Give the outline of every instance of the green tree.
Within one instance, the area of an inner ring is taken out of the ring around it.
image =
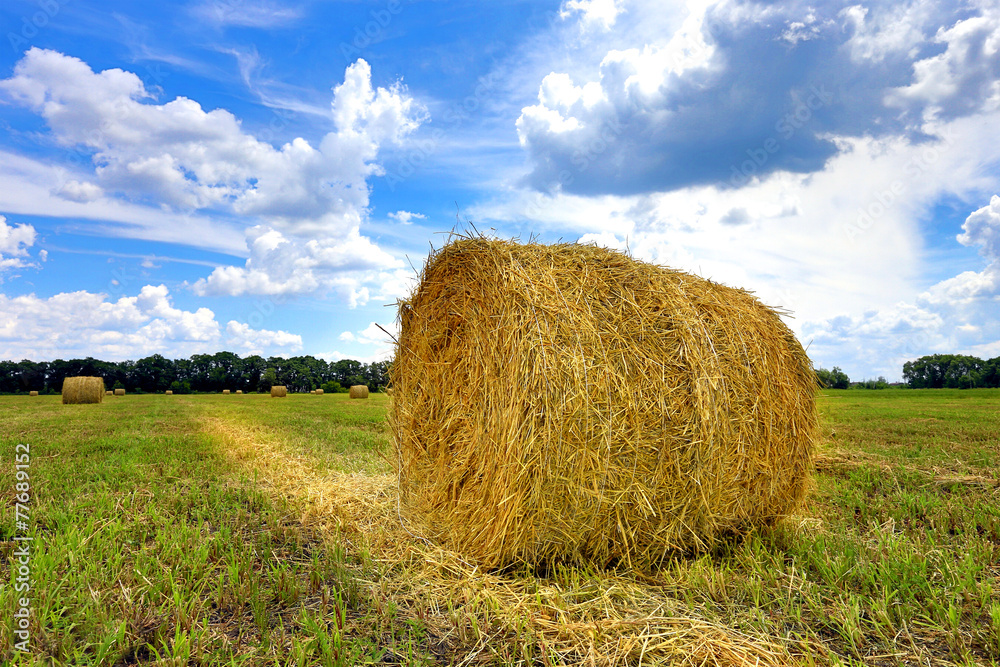
[[[132,381],[131,386],[138,390],[150,393],[159,393],[167,389],[176,379],[175,362],[160,355],[156,354],[136,361],[132,371]]]
[[[191,385],[189,381],[181,381],[175,380],[170,384],[169,389],[175,394],[190,394],[192,391]]]
[[[259,355],[251,355],[243,359],[243,369],[242,374],[238,388],[247,391],[258,391],[267,363],[265,359]]]
[[[912,388],[957,388],[967,381],[961,379],[967,375],[975,387],[984,375],[989,373],[989,364],[976,357],[967,355],[935,354],[921,357],[917,360],[906,362],[903,367],[903,377]]]
[[[850,378],[839,367],[835,366],[832,370],[820,369],[816,371],[816,375],[826,388],[842,389],[846,389],[850,387]]]
[[[259,391],[270,391],[271,387],[278,384],[278,378],[276,369],[272,366],[268,366],[262,375],[259,386]]]

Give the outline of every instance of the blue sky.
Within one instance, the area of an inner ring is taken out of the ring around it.
[[[243,0],[149,3],[8,0],[0,12],[0,358],[137,358],[155,353],[176,357],[218,351],[376,360],[391,350],[377,323],[393,331],[396,299],[405,297],[431,244],[439,247],[459,219],[501,236],[594,242],[754,292],[765,302],[792,312],[788,321],[818,366],[840,366],[853,377],[900,377],[903,361],[939,351],[1000,356],[1000,11],[993,2],[671,2],[634,0],[564,0],[560,2],[290,2]]]

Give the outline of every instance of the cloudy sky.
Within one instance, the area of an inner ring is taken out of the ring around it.
[[[854,379],[883,375],[898,380],[903,361],[938,351],[1000,356],[1000,9],[993,0],[884,2],[582,0],[505,2],[205,0],[161,3],[5,0],[0,15],[0,358],[44,360],[80,356],[120,359],[219,351],[375,360],[386,356],[388,344],[377,323],[392,331],[396,299],[405,296],[431,245],[440,246],[459,220],[504,237],[594,242],[757,293],[764,302],[781,308],[817,366],[840,366]]]

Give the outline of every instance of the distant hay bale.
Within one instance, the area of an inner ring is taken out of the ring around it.
[[[243,391],[241,390],[237,390],[236,393],[238,395],[242,395],[243,393]]]
[[[105,391],[105,395],[109,396],[113,396],[114,394],[114,392],[110,390]]]
[[[314,395],[316,394],[316,390],[312,390],[311,389],[310,394]]]
[[[286,386],[272,386],[270,393],[271,397],[287,397],[287,390]]]
[[[352,385],[349,390],[349,398],[354,399],[367,399],[369,395],[369,388],[365,385]]]
[[[173,395],[173,394],[172,390],[166,390],[165,393],[165,395]]]
[[[62,404],[84,404],[99,403],[103,401],[105,389],[103,379],[99,377],[79,376],[81,377],[68,377],[64,379],[62,390]]]
[[[126,393],[125,389],[121,388],[118,388],[114,389],[114,395],[117,396],[124,396]]]
[[[574,244],[539,245],[470,238],[448,244],[430,256],[414,293],[400,305],[401,332],[389,376],[394,392],[390,409],[403,517],[412,528],[486,567],[565,560],[650,567],[672,554],[708,550],[722,537],[773,523],[795,509],[804,498],[811,468],[817,419],[812,364],[779,315],[745,291],[726,287],[685,273],[640,262],[608,249]]]
[[[222,391],[223,396],[224,395],[228,395],[232,392],[230,390],[226,389]]]
[[[35,397],[39,395],[39,392],[37,391],[29,391],[29,396],[31,397]]]
[[[313,392],[317,395],[322,395],[324,394],[324,390],[322,389],[317,389]]]

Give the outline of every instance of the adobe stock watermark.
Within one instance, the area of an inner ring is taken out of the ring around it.
[[[563,169],[557,175],[558,184],[560,188],[566,187],[573,184],[577,178],[587,172],[608,150],[621,135],[624,128],[619,118],[615,117],[604,122],[597,133],[588,141],[571,155],[570,162],[574,169]],[[522,212],[522,216],[526,219],[532,219],[555,202],[551,192],[535,192]]]
[[[16,31],[8,31],[6,36],[14,53],[19,54],[31,47],[33,39],[38,36],[39,32],[48,26],[54,18],[58,15],[69,0],[38,0],[37,5],[40,9],[30,15],[21,16],[21,24]]]
[[[384,35],[384,31],[390,26],[396,16],[402,12],[404,7],[402,0],[389,0],[384,6],[370,11],[371,20],[367,21],[363,26],[356,26],[351,42],[341,42],[339,48],[343,56],[347,61],[352,62],[363,55],[363,51],[373,44],[381,40]]]
[[[256,300],[253,304],[251,310],[244,321],[250,327],[254,329],[260,329],[264,324],[274,313],[277,306],[284,305],[287,301],[287,297],[282,294],[277,295],[272,295]]]
[[[808,96],[798,104],[794,110],[786,114],[775,123],[775,134],[764,140],[760,147],[747,149],[748,159],[737,165],[731,165],[730,184],[736,187],[743,187],[770,161],[773,156],[781,151],[785,144],[793,138],[797,132],[811,120],[815,112],[832,103],[833,95],[822,85],[812,85]]]
[[[16,546],[10,557],[10,566],[14,582],[15,606],[12,618],[12,634],[17,641],[12,644],[15,651],[25,653],[29,652],[30,638],[30,621],[32,613],[30,592],[33,581],[31,575],[31,543],[34,538],[30,534],[31,481],[30,476],[30,445],[20,443],[15,446],[15,481],[14,490],[15,534],[13,538]]]
[[[125,296],[127,288],[135,282],[140,276],[138,272],[132,272],[128,267],[122,266],[114,268],[111,272],[111,277],[107,284],[108,295],[113,298],[121,298]]]
[[[868,203],[858,208],[855,220],[844,224],[843,230],[849,241],[853,243],[875,225],[909,190],[913,180],[925,173],[954,145],[956,137],[954,128],[949,127],[942,134],[941,141],[934,145],[924,148],[917,157],[910,159],[903,168],[905,179],[895,179],[887,187],[871,196]]]
[[[448,133],[460,129],[483,105],[496,89],[497,81],[495,75],[492,71],[489,75],[479,78],[473,92],[457,102],[447,109],[442,117],[447,127],[438,127],[431,130],[429,137],[415,141],[398,165],[391,171],[387,171],[384,176],[387,186],[391,192],[395,192],[396,188],[422,168],[430,157],[439,149],[442,142]]]

